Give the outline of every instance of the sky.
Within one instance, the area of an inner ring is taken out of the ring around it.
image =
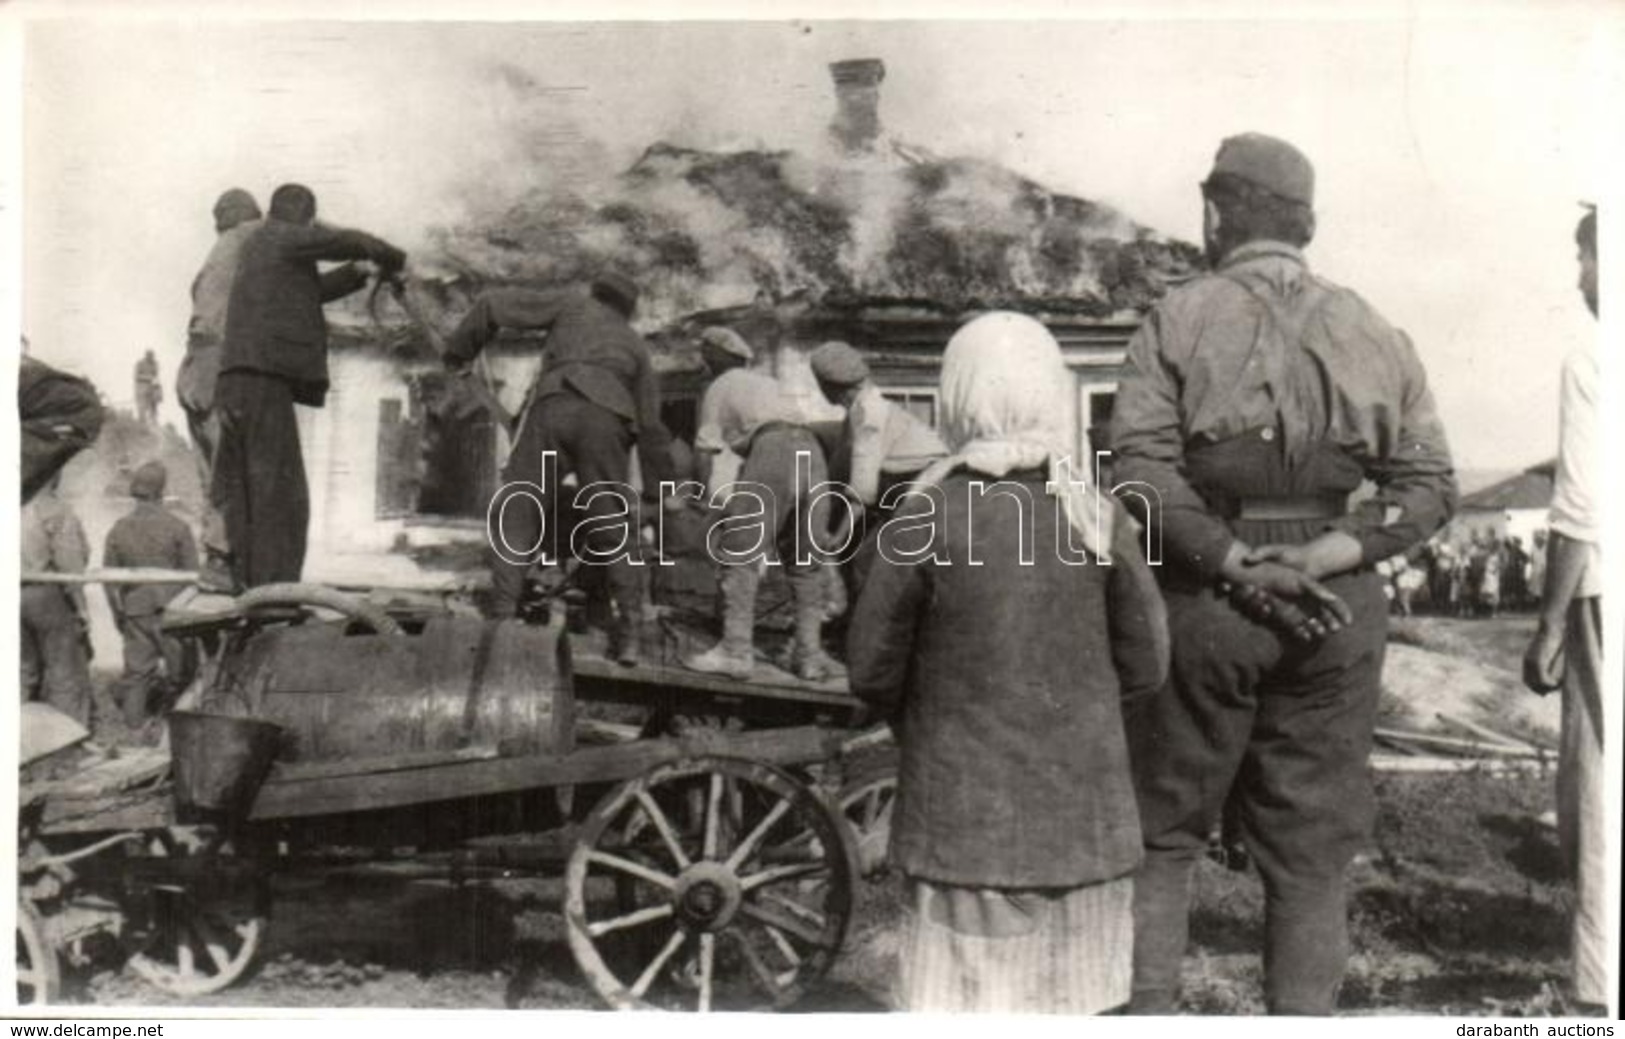
[[[939,154],[990,157],[1055,189],[1110,203],[1165,234],[1200,241],[1199,183],[1224,135],[1255,129],[1291,139],[1316,163],[1318,233],[1308,255],[1317,271],[1359,292],[1415,340],[1462,469],[1512,469],[1553,455],[1560,356],[1596,328],[1575,290],[1573,223],[1604,186],[1597,127],[1619,123],[1622,5],[1601,3],[1449,5],[1419,1],[1400,7],[1362,6],[1353,18],[1310,4],[1298,20],[1256,16],[1232,4],[1140,6],[1132,18],[1101,5],[1064,4],[1062,19],[970,21],[958,16],[863,22],[760,20],[610,23],[223,21],[177,5],[96,9],[99,16],[28,20],[23,26],[22,326],[39,357],[91,376],[115,403],[131,400],[134,362],[145,348],[157,352],[169,397],[184,347],[189,285],[214,236],[208,210],[222,188],[242,185],[264,200],[276,183],[297,179],[315,188],[324,220],[371,231],[411,250],[474,197],[502,196],[556,178],[579,184],[621,170],[657,139],[707,149],[806,147],[820,138],[834,108],[826,64],[845,57],[882,57],[887,67],[880,112],[889,133]],[[288,11],[356,14],[362,5],[337,3]],[[922,6],[893,4],[873,9],[921,16]],[[373,4],[367,12],[422,10]],[[44,14],[86,9],[46,4]]]

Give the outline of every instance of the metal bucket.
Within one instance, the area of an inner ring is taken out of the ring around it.
[[[193,712],[175,711],[168,715],[175,802],[179,809],[202,809],[235,817],[245,817],[282,744],[282,726],[254,718]]]

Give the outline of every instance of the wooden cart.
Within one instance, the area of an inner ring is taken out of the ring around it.
[[[876,739],[853,728],[863,712],[839,684],[812,685],[766,665],[743,683],[684,671],[660,647],[670,633],[654,628],[649,663],[628,669],[606,661],[594,642],[552,626],[497,625],[451,616],[387,615],[339,595],[286,589],[262,595],[187,631],[211,654],[204,673],[214,689],[247,687],[247,713],[283,723],[298,737],[238,819],[178,808],[171,780],[125,789],[59,788],[39,798],[25,825],[19,935],[21,996],[52,997],[60,957],[79,958],[87,936],[116,934],[137,973],[173,993],[202,994],[223,988],[244,975],[264,940],[271,873],[390,856],[390,868],[460,882],[563,874],[565,933],[584,977],[605,1003],[618,1008],[752,1009],[787,1006],[827,970],[843,944],[861,871],[876,864],[891,789],[883,772],[855,775],[851,766]],[[392,697],[391,681],[406,673],[426,688]],[[338,615],[325,620],[306,599]]]

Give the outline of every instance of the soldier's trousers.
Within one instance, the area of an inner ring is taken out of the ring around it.
[[[1355,611],[1354,625],[1305,648],[1242,616],[1211,589],[1165,589],[1173,646],[1170,680],[1163,690],[1134,709],[1129,720],[1133,764],[1147,857],[1135,880],[1134,1010],[1142,1012],[1173,1012],[1188,933],[1192,873],[1233,786],[1244,838],[1265,885],[1265,999],[1271,1013],[1330,1015],[1348,958],[1344,874],[1354,854],[1368,838],[1375,812],[1368,765],[1384,649],[1387,610],[1378,575],[1361,571],[1326,581]]]
[[[166,636],[162,628],[162,613],[123,617],[120,629],[123,640],[124,672],[115,685],[115,697],[121,705],[127,725],[132,729],[140,726],[159,703],[165,691],[178,685],[185,675],[185,649],[178,640]]]
[[[234,576],[245,587],[300,580],[307,544],[310,502],[298,431],[291,383],[279,377],[248,371],[223,372],[217,384],[216,405],[220,434],[210,492],[211,504],[219,511],[224,522]]]
[[[212,482],[214,460],[220,439],[220,423],[214,407],[221,343],[194,332],[189,338],[186,355],[177,378],[177,399],[185,414],[190,434],[196,448],[201,485],[207,498]],[[200,524],[200,539],[207,554],[225,559],[230,555],[223,519],[211,502],[205,501]]]
[[[564,492],[556,483],[574,472],[579,489],[598,483],[610,483],[629,490],[630,450],[634,439],[629,424],[614,413],[573,394],[554,394],[531,404],[502,477],[507,487],[521,480],[545,489],[545,498],[539,502],[510,496],[506,508],[499,505],[492,537],[504,540],[504,555],[532,560],[544,550],[562,560],[572,554],[588,565],[603,564],[609,595],[624,614],[641,610],[640,548],[634,517],[620,516],[624,500],[612,495],[599,495],[586,502],[581,515],[591,526],[573,549],[574,492]],[[506,561],[492,550],[493,615],[508,618],[517,613],[531,561]],[[550,468],[546,456],[551,452],[555,456]]]
[[[78,616],[68,596],[61,587],[50,585],[24,585],[21,590],[19,600],[21,627],[20,668],[23,700],[39,699],[89,728],[91,718],[92,691],[88,659]]]

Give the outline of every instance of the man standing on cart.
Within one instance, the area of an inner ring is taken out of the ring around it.
[[[502,528],[496,532],[510,551],[492,554],[493,615],[510,618],[518,614],[529,570],[544,541],[547,523],[560,514],[558,488],[547,484],[572,472],[583,489],[599,483],[627,486],[631,447],[638,445],[641,465],[656,485],[673,479],[670,436],[660,417],[658,381],[647,344],[629,324],[639,296],[637,285],[621,274],[606,271],[592,282],[589,292],[503,289],[483,293],[449,338],[444,362],[455,371],[463,371],[503,328],[547,330],[541,371],[529,394],[503,478],[505,484],[528,483],[544,488],[548,500],[536,507],[516,500],[495,508]],[[606,565],[610,615],[610,656],[626,666],[637,663],[636,625],[643,611],[638,532],[624,495],[600,492],[585,502],[589,528],[584,562]],[[552,452],[557,469],[547,473],[545,459]],[[600,595],[601,582],[591,582],[591,590]]]
[[[352,262],[322,273],[319,261],[371,260],[385,277],[401,269],[406,254],[384,241],[361,231],[337,229],[316,223],[317,200],[303,184],[284,184],[272,194],[267,220],[244,241],[230,293],[215,401],[219,433],[209,498],[224,520],[234,582],[247,587],[300,580],[307,546],[310,500],[296,420],[295,404],[322,407],[328,390],[327,333],[323,304],[354,292],[367,284],[366,271]]]
[[[712,558],[720,564],[721,640],[710,649],[683,660],[688,669],[742,679],[754,671],[754,629],[758,587],[771,556],[783,565],[791,586],[794,608],[793,672],[803,680],[822,681],[844,675],[844,669],[823,651],[821,641],[825,610],[825,586],[821,558],[828,527],[827,510],[811,491],[826,482],[826,457],[818,440],[774,376],[749,366],[755,351],[736,331],[720,327],[706,330],[701,347],[702,358],[713,379],[702,396],[695,447],[701,453],[704,482],[713,495],[725,491],[724,516],[713,529]],[[770,315],[752,321],[765,346],[776,347],[781,330],[777,317]]]

